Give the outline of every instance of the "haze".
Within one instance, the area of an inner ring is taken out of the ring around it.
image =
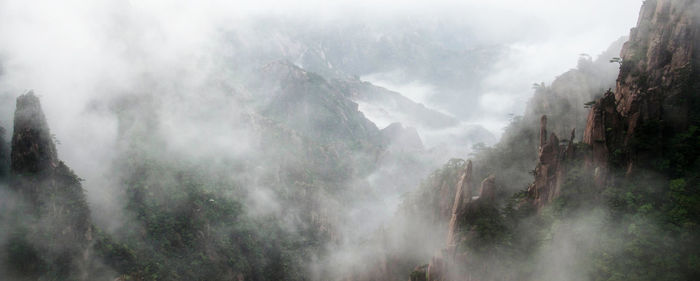
[[[405,221],[390,225],[409,194],[430,183],[430,174],[452,158],[468,158],[510,136],[503,134],[508,126],[523,116],[534,93],[533,83],[549,85],[561,74],[596,60],[607,75],[601,85],[613,87],[618,65],[606,62],[618,55],[621,44],[599,58],[615,42],[628,35],[637,22],[641,0],[429,1],[98,1],[50,1],[0,0],[0,126],[11,132],[16,97],[32,90],[39,98],[52,134],[57,142],[58,155],[81,179],[94,224],[113,237],[130,237],[122,230],[139,224],[137,216],[124,208],[130,197],[124,187],[135,163],[163,163],[164,168],[203,174],[223,197],[241,201],[246,217],[271,223],[305,244],[307,231],[317,222],[329,237],[308,257],[311,279],[348,276],[365,261],[375,259],[377,232],[399,242],[401,229],[410,229],[417,222]],[[428,241],[412,250],[410,257],[427,258],[442,242],[445,230],[420,234]],[[181,173],[166,172],[161,185],[181,185]],[[314,191],[312,203],[295,201],[301,187]],[[329,95],[287,97],[279,91],[325,92]],[[312,127],[321,115],[340,132]],[[478,182],[489,175],[477,166]],[[340,172],[328,163],[337,160]],[[158,181],[155,174],[143,182]],[[397,242],[390,246],[403,249],[404,245]]]

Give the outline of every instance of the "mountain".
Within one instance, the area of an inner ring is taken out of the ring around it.
[[[105,195],[112,209],[85,200],[84,181],[64,163],[38,97],[32,91],[17,97],[10,143],[0,134],[0,277],[10,280],[410,280],[417,281],[488,280],[700,280],[700,116],[696,109],[700,104],[700,4],[695,0],[646,0],[636,28],[595,59],[581,54],[577,67],[562,74],[549,85],[537,83],[523,116],[514,116],[499,142],[489,146],[492,135],[482,127],[462,122],[456,117],[475,116],[473,93],[503,48],[470,43],[459,26],[439,21],[403,22],[397,25],[373,27],[356,24],[338,24],[331,28],[272,19],[249,30],[258,35],[227,33],[232,55],[221,59],[227,70],[206,78],[162,80],[148,74],[132,91],[104,92],[84,109],[108,116],[114,123],[114,142],[102,148],[107,156],[91,163],[102,166],[102,186],[89,191],[115,191]],[[422,81],[436,85],[435,101],[450,104],[451,115],[432,109],[395,91],[361,80],[364,75],[386,75],[402,81]],[[474,144],[470,159],[451,159],[430,173],[447,154],[462,155]]]
[[[609,89],[614,88],[618,65],[608,61],[621,51],[625,38],[621,38],[614,42],[594,60],[588,56],[581,56],[576,67],[555,78],[551,85],[535,84],[533,96],[528,102],[523,116],[515,116],[505,130],[498,144],[491,147],[478,147],[473,159],[475,164],[474,171],[477,178],[484,178],[496,173],[503,186],[511,191],[521,190],[530,181],[532,176],[531,172],[538,161],[538,149],[550,136],[542,131],[542,116],[546,115],[546,123],[545,129],[568,140],[574,130],[575,141],[580,141],[586,126],[586,122],[589,109],[587,104],[603,95]]]
[[[193,117],[216,121],[211,130],[171,105],[201,103],[206,96],[157,95],[153,94],[125,95],[111,102],[110,108],[118,119],[118,155],[110,170],[118,171],[116,183],[125,191],[122,203],[126,218],[123,226],[100,236],[95,250],[125,281],[129,278],[180,280],[206,279],[299,280],[315,274],[321,279],[334,279],[339,275],[326,260],[314,260],[319,256],[329,256],[331,250],[359,237],[367,229],[374,229],[381,217],[375,213],[376,221],[367,219],[365,207],[369,201],[404,192],[428,169],[415,152],[423,150],[416,130],[380,130],[360,112],[348,93],[336,80],[330,80],[285,61],[275,61],[247,73],[246,80],[226,95],[216,98],[216,109],[198,113]],[[196,146],[180,145],[181,140],[168,133],[170,124],[176,124],[177,135],[191,137]],[[232,137],[247,146],[230,148]],[[227,140],[223,146],[211,141],[218,138]],[[317,271],[311,271],[310,264],[317,264]],[[348,230],[344,225],[354,225],[355,229]],[[195,260],[200,266],[187,266]],[[403,179],[391,178],[399,174]]]
[[[307,70],[328,78],[345,80],[373,75],[401,84],[417,81],[436,87],[430,102],[445,107],[453,115],[465,120],[476,112],[475,104],[464,97],[474,98],[482,89],[484,79],[496,66],[493,62],[507,55],[507,46],[482,43],[472,37],[473,29],[458,19],[442,18],[438,19],[409,17],[388,21],[375,21],[371,24],[345,21],[322,21],[323,25],[312,20],[283,17],[264,17],[257,21],[250,23],[252,31],[233,29],[227,34],[235,54],[232,63],[236,65],[245,65],[252,61],[259,63],[283,58]]]
[[[606,180],[609,161],[623,167],[629,175],[638,170],[652,169],[673,176],[684,176],[683,170],[693,165],[698,153],[683,147],[691,144],[700,121],[700,115],[694,110],[700,103],[697,93],[699,88],[700,41],[698,4],[693,1],[648,1],[643,8],[636,28],[632,30],[630,37],[621,54],[622,62],[615,92],[608,93],[594,104],[588,119],[584,142],[592,147],[593,155],[589,160],[590,164],[601,169],[597,176],[597,182],[601,183]],[[653,163],[664,158],[668,163]]]
[[[56,278],[66,280],[90,280],[95,266],[89,259],[90,246],[93,240],[93,229],[90,219],[90,212],[79,178],[63,162],[58,159],[53,138],[50,133],[38,98],[31,91],[17,98],[10,157],[9,189],[3,191],[6,195],[3,205],[3,228],[9,237],[2,246],[4,250],[2,272],[19,279],[31,278]]]
[[[439,129],[456,126],[458,122],[455,118],[435,110],[426,107],[425,105],[417,103],[396,92],[380,87],[371,84],[371,83],[353,79],[340,80],[340,79],[333,80],[349,98],[362,105],[364,114],[372,114],[371,119],[377,122],[388,120],[405,123],[412,126],[420,126],[424,128],[435,129]]]
[[[522,190],[532,183],[533,169],[538,163],[538,149],[541,139],[539,133],[542,114],[553,116],[546,126],[560,128],[555,132],[564,131],[568,126],[568,135],[576,125],[582,131],[585,125],[588,108],[584,108],[585,103],[603,95],[606,89],[614,87],[617,65],[609,62],[620,50],[624,41],[620,38],[594,60],[587,56],[582,56],[577,67],[556,78],[550,86],[538,84],[523,116],[514,117],[511,124],[506,129],[500,141],[492,147],[477,145],[472,160],[452,159],[424,178],[418,188],[405,196],[395,217],[387,225],[383,235],[397,239],[375,242],[385,250],[368,261],[350,280],[402,280],[424,276],[430,268],[428,264],[420,265],[421,261],[431,260],[443,264],[438,267],[432,266],[433,272],[444,271],[455,266],[464,267],[451,260],[449,266],[442,262],[443,257],[453,257],[465,246],[456,242],[462,238],[461,230],[477,221],[481,227],[494,228],[484,237],[507,228],[503,222],[492,226],[488,222],[499,222],[502,206],[510,195],[517,191],[518,198],[524,198],[526,192]],[[474,244],[485,242],[492,243],[504,237],[498,235],[492,238],[480,237]],[[488,195],[482,200],[477,200],[484,189]],[[436,249],[442,249],[446,252],[435,255]],[[459,262],[464,262],[466,257],[461,257]],[[480,260],[481,256],[468,260]]]
[[[291,128],[304,133],[323,142],[342,140],[348,142],[378,142],[378,129],[358,111],[358,106],[338,91],[322,77],[312,72],[307,71],[287,62],[273,62],[262,68],[260,85],[264,85],[262,89],[258,90],[263,95],[259,111],[265,115],[282,122]],[[340,123],[328,123],[336,121]]]
[[[609,61],[618,56],[623,45],[627,41],[627,37],[622,37],[610,45],[607,50],[598,55],[597,59],[592,60],[590,56],[583,54],[579,57],[577,67],[562,74],[555,78],[551,85],[533,84],[534,92],[533,97],[529,100],[524,117],[532,124],[536,126],[541,115],[549,115],[549,126],[550,130],[560,136],[567,136],[574,127],[578,133],[582,133],[585,128],[589,109],[591,102],[601,97],[607,90],[615,88],[615,83],[619,70],[619,65]],[[579,134],[577,141],[583,137]]]
[[[698,1],[658,1],[644,2],[637,27],[633,29],[621,52],[620,69],[615,88],[596,98],[582,91],[564,91],[579,84],[585,89],[591,89],[591,85],[606,85],[606,81],[590,75],[591,80],[571,78],[584,72],[579,62],[579,70],[559,76],[550,89],[539,84],[524,118],[514,120],[499,144],[503,145],[513,131],[528,137],[528,142],[493,148],[485,148],[474,157],[474,171],[481,161],[489,162],[502,157],[512,162],[516,159],[530,159],[533,170],[513,165],[487,166],[481,173],[490,171],[496,175],[485,177],[477,196],[468,196],[476,185],[463,183],[474,176],[470,165],[453,178],[455,192],[431,191],[439,198],[453,198],[452,218],[444,248],[432,257],[429,264],[416,267],[408,280],[619,280],[695,280],[698,274],[695,258],[700,239],[696,225],[700,216],[694,203],[698,198],[698,119],[693,108],[698,103],[698,49],[700,29]],[[590,109],[587,119],[580,109],[566,110],[572,102],[595,98],[595,102],[585,102]],[[531,171],[534,181],[510,171],[504,167],[523,172]],[[437,204],[427,210],[447,212],[446,204]],[[575,131],[580,132],[583,117],[583,142],[578,142]],[[540,120],[538,129],[521,120]],[[518,156],[523,151],[534,152],[533,145],[538,153],[528,157]],[[571,131],[563,141],[559,137],[567,126]],[[518,191],[518,184],[528,183],[525,189]],[[567,86],[553,86],[568,80]],[[557,122],[551,134],[551,120]],[[535,119],[536,114],[552,113]]]

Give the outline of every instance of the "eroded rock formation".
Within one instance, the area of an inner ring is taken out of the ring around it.
[[[17,100],[14,123],[14,131],[12,139],[12,151],[11,156],[13,173],[19,175],[34,174],[47,171],[58,166],[58,160],[55,145],[52,139],[38,98],[31,91],[17,98]]]
[[[700,2],[695,0],[646,0],[643,5],[637,27],[632,30],[628,41],[622,49],[620,70],[614,91],[609,91],[593,103],[588,115],[583,138],[584,145],[575,145],[575,129],[568,140],[563,141],[555,134],[548,132],[546,116],[540,118],[538,156],[536,167],[532,172],[535,178],[533,183],[529,186],[526,200],[519,201],[526,205],[532,204],[539,210],[560,196],[568,196],[569,184],[581,187],[595,186],[604,187],[612,178],[620,178],[620,171],[628,176],[644,169],[673,173],[674,160],[696,157],[676,151],[675,157],[668,157],[679,144],[672,142],[679,136],[697,136],[696,130],[700,125],[700,65]],[[415,268],[410,280],[470,280],[469,272],[459,272],[460,268],[472,267],[479,262],[471,261],[465,250],[456,249],[461,242],[470,240],[468,224],[458,214],[455,223],[451,223],[448,247],[442,250],[432,258],[428,266]],[[473,200],[461,211],[463,216],[468,216],[474,207],[492,197],[493,180],[488,179],[483,181],[479,199]],[[532,111],[544,113],[552,110],[548,99],[554,91],[549,91],[542,85],[537,85],[535,104],[542,104]],[[567,128],[575,128],[577,124],[557,118],[558,123],[552,131],[560,133]],[[539,278],[536,272],[533,277],[513,278],[513,280]],[[530,143],[537,143],[537,138],[532,135]],[[570,118],[578,123],[581,115]],[[686,140],[685,146],[695,145]],[[689,163],[680,162],[682,168]],[[596,192],[591,193],[595,200]],[[535,120],[531,113],[530,120]],[[589,184],[592,177],[594,184]],[[579,156],[585,160],[581,163]]]
[[[575,157],[575,149],[574,142],[576,129],[572,130],[570,138],[565,145],[560,145],[560,139],[553,133],[547,138],[547,117],[542,115],[540,127],[540,146],[538,152],[538,161],[534,173],[535,180],[528,190],[529,196],[533,201],[534,205],[540,208],[555,199],[559,194],[561,190],[561,186],[566,175],[566,161]]]
[[[472,197],[472,188],[471,184],[472,170],[472,164],[471,160],[468,160],[465,170],[461,176],[456,188],[456,192],[455,197],[453,204],[452,213],[451,218],[449,224],[447,240],[447,246],[456,244],[455,238],[456,238],[455,232],[457,227],[457,220],[460,214],[464,211],[466,204],[470,204]]]
[[[472,164],[469,160],[464,172],[461,176],[456,188],[456,192],[453,206],[452,215],[450,222],[446,247],[438,251],[431,259],[429,264],[415,269],[411,275],[411,280],[444,281],[471,280],[469,274],[465,273],[462,265],[469,262],[470,253],[459,247],[469,240],[474,238],[474,230],[469,226],[474,219],[478,217],[481,210],[496,205],[497,184],[493,175],[486,178],[481,182],[478,196],[472,196],[471,190]]]
[[[89,211],[79,178],[57,157],[56,149],[38,98],[30,92],[17,98],[11,152],[11,189],[28,203],[15,210],[23,219],[16,229],[9,230],[12,243],[4,246],[11,248],[16,244],[26,245],[25,254],[18,256],[10,256],[11,262],[18,264],[18,268],[33,268],[33,270],[15,272],[17,278],[47,275],[63,280],[88,280],[88,250],[92,235]],[[36,253],[36,258],[27,259],[25,255],[31,255]]]
[[[664,154],[663,143],[669,139],[665,137],[684,132],[694,123],[698,122],[700,113],[696,110],[700,104],[700,28],[700,2],[691,0],[658,0],[644,2],[636,28],[631,29],[629,40],[624,46],[621,52],[622,61],[615,91],[609,92],[596,102],[589,114],[587,126],[584,135],[584,142],[592,147],[593,153],[586,159],[586,164],[594,173],[596,182],[600,187],[607,181],[611,163],[631,174],[636,166]]]

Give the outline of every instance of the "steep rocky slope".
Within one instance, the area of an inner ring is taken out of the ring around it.
[[[619,70],[619,65],[609,60],[618,57],[623,44],[627,41],[627,37],[622,37],[610,45],[606,50],[593,59],[587,54],[580,55],[576,68],[559,75],[549,86],[543,83],[533,84],[534,93],[528,102],[524,117],[537,127],[541,115],[549,115],[549,130],[559,136],[568,136],[570,131],[575,128],[579,132],[583,132],[586,126],[589,107],[581,105],[589,104],[600,97],[609,89],[614,89]],[[583,137],[579,134],[577,141]]]
[[[371,145],[379,142],[378,129],[358,111],[357,104],[348,99],[323,78],[317,74],[302,69],[286,61],[269,63],[261,69],[259,84],[252,86],[261,96],[259,110],[262,114],[282,123],[289,127],[321,142],[335,142],[356,143],[361,146]]]
[[[531,180],[531,172],[537,164],[538,158],[538,149],[542,142],[540,131],[541,127],[541,119],[543,115],[547,115],[547,130],[563,139],[569,139],[573,129],[577,132],[574,141],[580,141],[585,130],[588,111],[587,104],[604,94],[606,90],[614,88],[617,74],[618,64],[608,62],[619,53],[625,38],[622,38],[612,44],[594,60],[588,56],[580,56],[577,67],[559,76],[549,85],[535,84],[533,96],[528,102],[523,116],[514,116],[503,134],[499,143],[491,147],[476,147],[474,172],[477,178],[484,178],[491,174],[496,173],[499,180],[505,188],[512,192],[526,188]],[[550,135],[545,134],[543,139],[548,140]]]
[[[3,269],[11,276],[18,278],[56,278],[66,280],[90,280],[93,268],[88,253],[92,239],[92,227],[88,208],[79,178],[58,158],[53,139],[51,135],[38,98],[31,91],[17,98],[11,149],[10,191],[3,207],[8,220],[4,220],[10,237],[4,246]]]
[[[574,153],[572,130],[585,128],[586,112],[585,103],[604,93],[605,89],[613,88],[617,66],[607,61],[618,54],[623,41],[614,43],[594,61],[588,56],[581,57],[577,67],[560,76],[549,86],[538,84],[533,97],[529,102],[524,117],[514,117],[499,143],[492,147],[477,146],[474,157],[471,161],[453,159],[425,179],[417,190],[407,196],[396,219],[401,224],[410,219],[415,228],[403,229],[405,245],[414,245],[429,238],[434,248],[417,255],[415,251],[407,250],[390,252],[399,257],[382,264],[384,268],[404,269],[403,274],[373,275],[374,280],[401,280],[409,277],[408,272],[415,267],[415,271],[410,275],[411,280],[424,280],[430,270],[433,280],[449,280],[467,274],[470,269],[493,268],[491,272],[498,272],[501,265],[493,264],[496,254],[489,251],[495,241],[500,241],[504,236],[501,232],[508,227],[515,227],[500,219],[503,209],[510,203],[514,207],[522,207],[521,215],[529,215],[528,207],[532,204],[514,203],[507,196],[515,192],[519,200],[529,197],[526,189],[530,188],[534,197],[550,198],[541,200],[543,205],[554,198],[555,194],[544,195],[551,186],[561,185],[564,180],[559,167],[569,167],[559,156]],[[570,139],[563,143],[556,138],[551,141],[548,127],[554,135],[564,131]],[[467,249],[481,244],[479,253],[464,254]],[[539,172],[537,185],[533,185],[532,177],[537,165]],[[432,263],[418,266],[409,262],[421,259]],[[504,267],[515,264],[509,258],[502,259]],[[371,277],[357,280],[373,280]],[[546,113],[546,121],[541,120]]]
[[[410,280],[614,280],[622,276],[631,280],[691,280],[697,277],[693,251],[700,241],[695,224],[699,219],[696,207],[689,203],[698,199],[698,148],[700,144],[697,107],[699,98],[698,47],[700,40],[699,3],[695,1],[660,1],[644,1],[637,27],[633,29],[621,52],[621,65],[616,87],[588,105],[592,105],[585,127],[583,142],[576,144],[575,129],[565,142],[560,141],[561,130],[580,128],[581,110],[573,110],[570,116],[564,116],[541,98],[548,89],[538,86],[528,114],[553,108],[554,117],[541,116],[536,166],[532,173],[534,181],[524,190],[486,205],[491,211],[463,211],[450,225],[448,247],[437,253],[428,265],[419,267],[410,275]],[[556,105],[571,99],[564,95],[548,100]],[[555,119],[558,123],[551,134],[547,132],[547,121]],[[590,239],[578,236],[591,231],[599,233]],[[648,255],[666,253],[663,259],[649,259]],[[455,206],[463,206],[463,198],[454,198]],[[449,242],[461,239],[457,247],[451,247]],[[504,155],[515,156],[512,146]],[[535,128],[523,129],[535,133]],[[510,185],[512,181],[496,183]],[[582,224],[578,229],[571,225]]]
[[[598,169],[596,176],[598,184],[602,185],[608,175],[608,164],[623,166],[629,174],[638,166],[644,169],[659,169],[652,160],[665,157],[675,152],[671,149],[673,136],[686,132],[700,124],[700,113],[696,110],[700,104],[700,29],[700,9],[697,1],[647,1],[642,9],[637,26],[631,32],[629,41],[625,45],[621,54],[622,62],[615,92],[609,92],[594,105],[588,117],[588,122],[584,135],[584,142],[592,147],[593,153],[588,162],[592,169]],[[692,164],[692,161],[671,162],[663,169],[677,169],[675,166]]]

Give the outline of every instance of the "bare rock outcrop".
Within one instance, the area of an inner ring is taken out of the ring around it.
[[[613,176],[612,170],[625,172],[628,176],[645,165],[652,165],[673,147],[672,138],[686,132],[694,133],[696,127],[700,126],[700,82],[700,0],[646,0],[643,5],[636,28],[632,29],[630,35],[621,52],[621,65],[614,91],[609,91],[594,102],[587,118],[583,136],[583,145],[575,145],[575,131],[571,132],[570,139],[562,141],[556,134],[547,132],[547,116],[540,118],[538,160],[533,174],[535,179],[528,189],[528,200],[539,210],[561,195],[567,179],[588,183],[587,175],[592,175],[594,186],[603,187]],[[470,214],[470,209],[494,197],[495,184],[489,178],[482,182],[479,199],[473,199],[457,213],[455,222],[451,224],[447,247],[434,256],[425,272],[426,280],[469,280],[469,275],[458,270],[474,265],[465,251],[457,248],[464,241],[470,241],[469,230],[460,226],[462,216]],[[542,113],[550,111],[551,107],[547,98],[539,98],[544,102],[538,107]],[[570,122],[562,122],[552,130],[560,134]],[[544,85],[536,85],[541,97],[547,97],[548,92]],[[537,139],[533,137],[529,142],[536,143]],[[580,164],[579,155],[586,161]],[[573,170],[578,168],[583,164],[583,170]]]
[[[624,46],[621,52],[622,64],[615,93],[615,98],[619,114],[628,119],[628,137],[632,135],[638,122],[646,120],[663,118],[681,128],[688,123],[687,114],[690,109],[690,104],[682,102],[690,93],[686,87],[698,76],[698,61],[700,46],[700,32],[698,28],[700,17],[700,2],[693,0],[657,0],[655,1],[645,1],[636,27],[631,30],[629,41]]]
[[[14,174],[20,175],[42,173],[58,166],[58,159],[55,146],[50,133],[38,98],[31,91],[17,98],[17,102],[14,121],[14,132],[12,138],[11,166]]]
[[[629,40],[624,46],[621,52],[622,62],[614,93],[610,92],[596,102],[589,113],[588,122],[584,135],[584,142],[592,148],[592,154],[586,157],[586,164],[595,176],[595,181],[598,186],[604,185],[608,176],[611,163],[631,174],[637,165],[652,162],[647,160],[661,156],[665,150],[643,145],[647,139],[663,142],[665,137],[686,131],[698,118],[697,108],[700,104],[700,98],[697,93],[700,89],[700,2],[692,0],[650,0],[644,2],[636,28],[631,29]]]
[[[452,210],[452,217],[450,222],[446,247],[438,251],[432,258],[429,264],[415,269],[411,275],[412,280],[441,281],[452,281],[471,280],[469,274],[465,273],[462,265],[469,263],[469,252],[464,249],[460,249],[460,245],[474,237],[473,230],[469,228],[470,220],[478,215],[480,208],[491,206],[496,204],[497,194],[497,185],[493,174],[482,181],[479,190],[479,196],[472,196],[471,190],[472,162],[468,161],[466,167],[459,180]],[[423,275],[426,279],[420,279]]]
[[[28,232],[20,237],[14,237],[15,241],[22,241],[33,248],[47,264],[47,272],[25,273],[51,276],[63,280],[89,280],[88,268],[90,262],[87,254],[92,236],[92,228],[89,211],[79,178],[62,162],[58,159],[56,149],[38,98],[31,91],[17,98],[11,152],[11,189],[27,202],[20,213],[26,217],[21,226]],[[18,278],[24,278],[25,272],[20,272]],[[25,258],[13,262],[28,262]],[[21,233],[21,230],[14,230],[10,233]]]
[[[471,202],[472,196],[472,188],[471,184],[472,170],[472,164],[471,160],[468,160],[465,170],[461,176],[457,186],[455,197],[452,209],[451,219],[450,219],[448,231],[447,242],[448,246],[456,243],[455,239],[456,237],[455,233],[457,226],[457,220],[460,214],[464,212],[465,206]]]
[[[575,134],[575,128],[571,133],[570,139],[566,141],[566,145],[560,145],[560,140],[554,133],[550,134],[548,139],[545,134],[547,133],[546,126],[547,120],[546,116],[542,116],[540,128],[540,146],[538,152],[538,161],[534,173],[535,181],[530,186],[528,190],[529,196],[538,209],[555,199],[560,193],[562,184],[566,175],[566,166],[565,161],[575,157],[575,148],[574,144]]]
[[[481,183],[478,200],[482,202],[487,202],[491,203],[495,201],[496,199],[496,190],[497,188],[494,175],[490,175],[490,176],[483,180]]]

